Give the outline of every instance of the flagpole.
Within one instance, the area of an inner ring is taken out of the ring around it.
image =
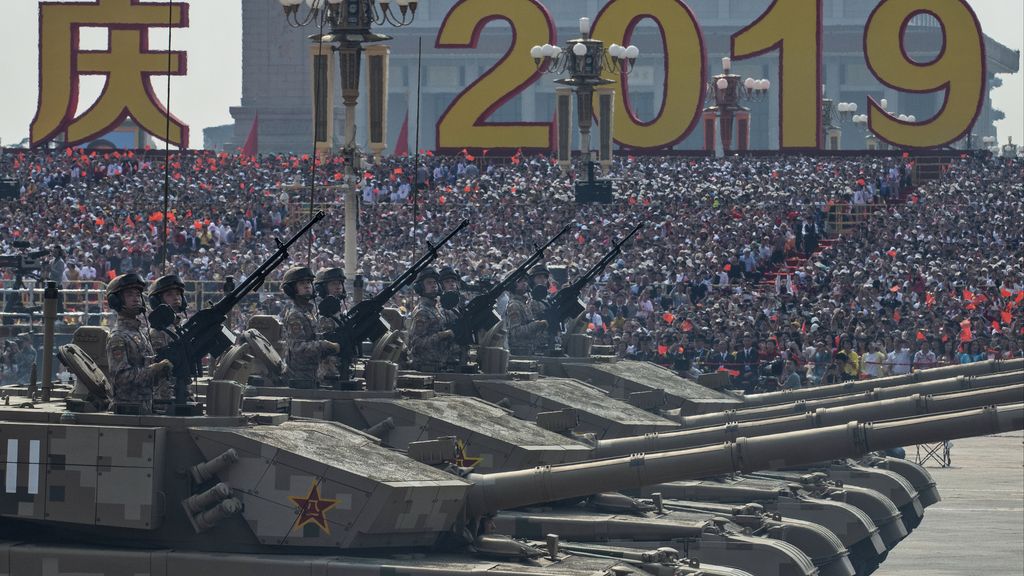
[[[418,232],[418,193],[420,184],[419,180],[420,142],[420,121],[421,87],[422,49],[422,35],[418,39],[417,74],[416,101],[416,113],[414,146],[416,151],[414,157],[413,213],[413,223],[414,239]]]

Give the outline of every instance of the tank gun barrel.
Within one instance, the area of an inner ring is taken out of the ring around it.
[[[676,432],[657,432],[636,436],[599,440],[592,454],[600,458],[618,456],[642,451],[646,452],[683,449],[715,443],[732,441],[739,437],[752,437],[826,427],[852,421],[876,421],[921,416],[993,405],[1020,402],[1024,399],[1024,384],[1013,385],[930,396],[917,394],[905,397],[815,410],[801,414],[681,430]]]
[[[474,483],[468,492],[467,510],[470,515],[479,516],[501,510],[604,492],[626,490],[655,484],[722,474],[784,468],[841,458],[856,457],[872,451],[912,444],[920,444],[1024,429],[1024,402],[1005,406],[989,406],[978,409],[876,423],[853,422],[824,428],[738,439],[734,442],[677,451],[653,453],[636,453],[622,457],[490,474],[472,474],[467,478]]]
[[[691,428],[762,419],[803,413],[817,409],[850,405],[868,402],[905,397],[915,394],[938,394],[1024,383],[1024,372],[1004,372],[983,376],[958,376],[922,382],[875,388],[869,391],[825,398],[802,400],[780,404],[769,405],[686,416],[679,415],[680,409],[672,410],[669,415],[677,418],[684,427]]]
[[[824,386],[748,395],[743,396],[743,406],[748,407],[760,406],[835,396],[868,391],[878,388],[883,388],[958,376],[981,376],[1001,372],[1012,372],[1021,373],[1024,369],[1024,359],[1014,359],[1010,360],[992,360],[967,364],[941,367],[916,371],[906,374],[856,381]]]

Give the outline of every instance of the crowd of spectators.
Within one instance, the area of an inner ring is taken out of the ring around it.
[[[707,158],[621,157],[610,170],[618,187],[614,203],[581,205],[573,202],[573,174],[563,175],[548,157],[520,155],[494,161],[466,153],[455,157],[392,157],[360,169],[360,267],[371,294],[404,270],[426,247],[467,217],[472,225],[444,249],[437,263],[455,266],[469,283],[501,276],[570,221],[573,231],[548,251],[547,264],[565,268],[569,280],[598,260],[637,221],[646,225],[586,294],[588,330],[620,356],[655,361],[683,373],[727,370],[741,386],[803,386],[900,372],[941,364],[1020,355],[1024,292],[1021,227],[1017,221],[1024,208],[1024,165],[1021,161],[967,156],[952,161],[942,178],[913,187],[911,157],[834,158],[802,156]],[[0,202],[0,252],[12,252],[14,239],[64,251],[46,269],[59,282],[101,281],[130,270],[152,279],[167,270],[212,287],[255,268],[304,218],[310,196],[330,214],[292,253],[292,260],[319,268],[342,265],[344,160],[338,156],[314,166],[309,156],[192,152],[164,158],[151,153],[6,150],[0,157],[0,172],[22,182],[20,199]],[[849,204],[860,219],[837,239],[830,225],[830,211]],[[249,308],[274,312],[281,295],[264,290]],[[414,302],[410,291],[394,303],[409,312]],[[168,227],[167,266],[161,264],[164,224]],[[169,209],[164,209],[164,176],[169,180]]]

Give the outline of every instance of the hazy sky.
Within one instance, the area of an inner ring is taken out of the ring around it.
[[[191,127],[190,147],[201,147],[203,143],[202,129],[231,122],[228,108],[239,104],[241,88],[241,0],[191,0],[190,5],[190,27],[173,31],[174,49],[188,51],[188,76],[172,80],[170,110]],[[38,9],[36,0],[1,0],[0,9],[0,54],[4,54],[3,79],[0,91],[0,142],[13,145],[28,136],[29,125],[35,113],[38,93]],[[968,0],[977,13],[986,34],[1012,49],[1021,51],[1024,20],[1024,3],[1020,0]],[[1004,85],[992,92],[995,107],[1007,115],[997,126],[1001,143],[1010,135],[1015,142],[1024,143],[1024,74],[1001,75]],[[79,111],[85,111],[103,88],[100,77],[82,77]],[[98,48],[97,42],[105,42],[105,35],[86,30],[82,36],[82,49]],[[166,30],[154,29],[151,35],[151,47],[162,50],[166,45]],[[156,77],[154,87],[162,100],[166,94],[166,82]],[[244,0],[252,2],[276,2],[276,0]]]

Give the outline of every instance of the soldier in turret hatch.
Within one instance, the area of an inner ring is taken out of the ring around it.
[[[185,286],[180,277],[174,274],[169,274],[156,279],[150,287],[149,296],[150,306],[154,309],[161,305],[168,305],[174,313],[172,324],[166,330],[149,329],[150,341],[154,351],[158,353],[172,342],[171,332],[177,331],[187,319],[187,300],[185,296]],[[174,398],[173,382],[167,378],[162,378],[156,385],[154,392],[154,398],[158,400],[169,400]]]
[[[344,303],[347,296],[344,283],[346,279],[343,269],[336,267],[320,270],[316,275],[314,281],[314,288],[317,296],[322,299],[330,297],[337,298],[341,306],[338,315],[343,315],[345,311]],[[320,377],[323,382],[338,382],[351,380],[351,366],[342,360],[340,356],[327,356],[321,361],[320,372]],[[318,332],[324,333],[337,329],[337,324],[331,317],[320,315],[318,319]]]
[[[530,289],[529,309],[533,319],[544,319],[548,309],[546,302],[548,295],[550,272],[544,264],[537,264],[528,271],[528,281]],[[555,344],[553,336],[549,330],[542,330],[534,340],[533,355],[542,356],[551,354]]]
[[[329,356],[340,352],[340,345],[318,338],[317,333],[318,320],[316,311],[313,305],[315,276],[309,267],[291,267],[283,276],[282,289],[291,302],[281,314],[286,342],[289,386],[295,388],[316,388],[319,384],[318,370],[322,360]]]
[[[459,317],[459,310],[466,300],[460,289],[462,284],[460,274],[452,266],[444,266],[439,270],[440,294],[439,299],[442,311],[445,317],[445,327],[453,328]],[[468,363],[468,352],[467,347],[460,344],[452,338],[445,363],[445,371],[459,371]]]
[[[413,311],[408,335],[410,366],[413,370],[424,372],[440,372],[445,370],[450,351],[454,341],[454,331],[448,327],[447,317],[438,304],[439,288],[439,274],[434,268],[427,268],[420,273],[413,285],[414,290],[420,299]]]
[[[138,274],[130,273],[115,277],[108,286],[106,296],[109,307],[117,313],[117,322],[106,343],[106,354],[114,392],[115,412],[127,414],[151,414],[155,385],[172,370],[172,363],[167,359],[152,364],[154,352],[148,337],[142,329],[139,317],[145,312],[144,295],[146,284]]]
[[[535,319],[530,309],[528,298],[528,280],[526,276],[520,276],[514,283],[511,297],[506,310],[506,321],[509,344],[509,352],[513,355],[533,355],[535,341],[547,328],[547,322],[542,319]]]

